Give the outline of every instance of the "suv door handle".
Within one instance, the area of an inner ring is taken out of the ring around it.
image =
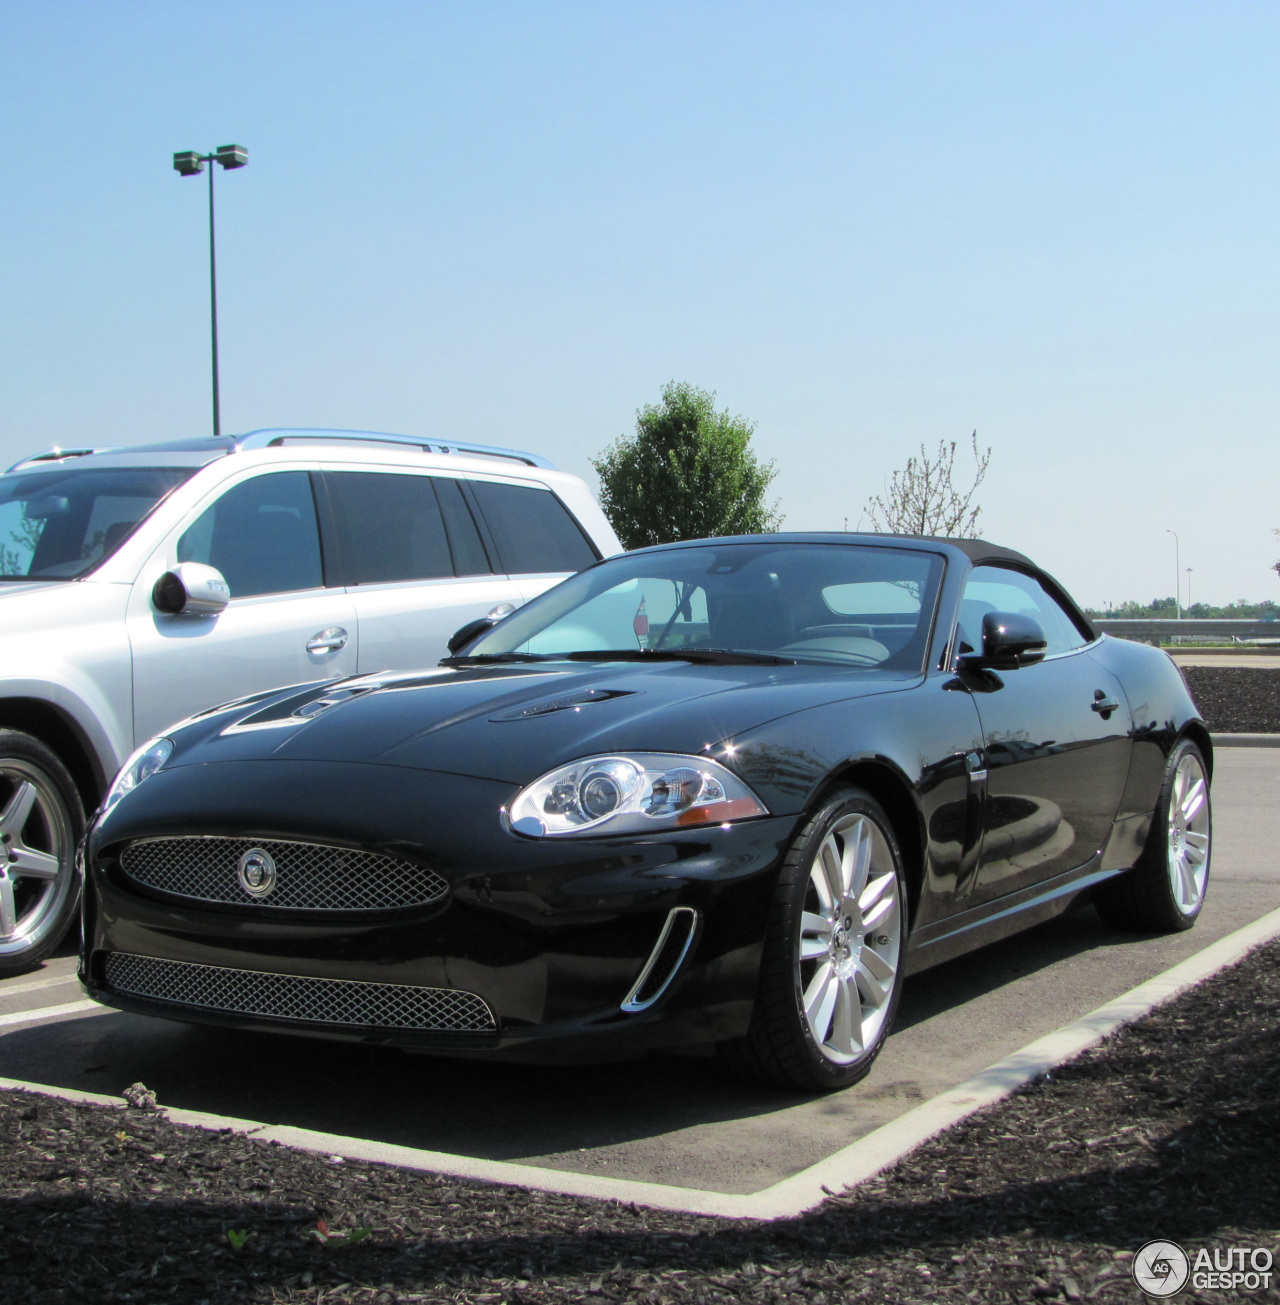
[[[1101,715],[1104,720],[1109,719],[1110,714],[1118,709],[1120,704],[1116,698],[1108,696],[1103,690],[1096,690],[1093,703],[1091,705],[1093,710]]]
[[[330,627],[315,634],[306,642],[306,651],[313,654],[335,652],[343,648],[347,642],[349,637],[346,630],[340,627]]]

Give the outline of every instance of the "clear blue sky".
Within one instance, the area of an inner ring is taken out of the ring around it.
[[[983,499],[986,536],[1030,552],[1089,604],[1173,593],[1175,528],[1196,600],[1277,597],[1280,513],[1280,6],[1270,2],[812,3],[308,0],[237,3],[8,0],[0,7],[0,459],[58,444],[138,442],[206,432],[209,423],[205,182],[171,172],[172,151],[244,143],[250,166],[218,176],[224,430],[291,424],[356,426],[529,446],[593,480],[589,462],[674,377],[718,392],[720,404],[756,420],[758,453],[778,462],[777,494],[791,529],[857,527],[866,501],[920,443],[978,434],[994,451]]]

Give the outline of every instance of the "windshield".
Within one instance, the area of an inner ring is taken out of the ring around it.
[[[778,542],[699,545],[611,559],[576,575],[516,612],[465,651],[470,657],[579,656],[594,651],[618,651],[632,658],[679,655],[682,651],[717,650],[863,667],[874,666],[917,672],[922,668],[942,563],[941,557],[923,551],[854,545]]]
[[[194,473],[195,467],[100,469],[75,467],[0,476],[0,581],[72,579],[84,574],[111,554],[164,496]]]

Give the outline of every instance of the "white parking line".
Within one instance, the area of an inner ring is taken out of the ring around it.
[[[29,1010],[0,1016],[0,1027],[7,1027],[27,1023],[35,1023],[67,1014],[116,1013],[94,1001],[86,999],[79,1001]]]
[[[77,974],[52,977],[28,983],[13,985],[6,985],[0,984],[0,1000],[21,993],[45,989],[50,987],[79,982]]]
[[[690,1213],[735,1218],[766,1219],[795,1216],[818,1206],[826,1196],[858,1184],[899,1160],[923,1142],[979,1110],[1006,1097],[1019,1086],[1073,1058],[1106,1036],[1244,957],[1253,948],[1280,935],[1279,908],[1227,936],[1138,987],[1038,1040],[796,1175],[752,1194],[733,1194],[606,1177],[443,1153],[175,1108],[161,1108],[171,1122],[213,1130],[229,1130],[318,1153],[582,1197],[614,1200]],[[20,1089],[76,1102],[124,1106],[123,1099],[1,1078],[0,1089]],[[103,1013],[107,1008],[84,1002],[29,1013],[24,1019],[91,1006]]]

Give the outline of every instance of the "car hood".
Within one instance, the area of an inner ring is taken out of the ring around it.
[[[893,672],[796,665],[700,665],[666,661],[653,664],[573,663],[444,669],[417,674],[368,676],[294,689],[212,712],[175,733],[176,750],[166,767],[250,758],[270,758],[379,764],[447,772],[523,784],[555,766],[590,754],[625,750],[698,754],[765,722],[831,702],[906,689],[920,678]]]

